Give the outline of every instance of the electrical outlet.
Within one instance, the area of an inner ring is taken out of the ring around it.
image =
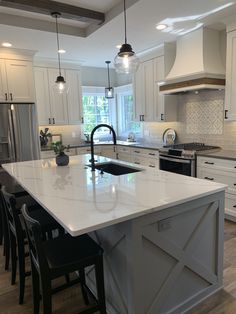
[[[158,231],[159,232],[165,231],[169,229],[171,229],[171,218],[167,218],[167,219],[162,220],[157,223]]]

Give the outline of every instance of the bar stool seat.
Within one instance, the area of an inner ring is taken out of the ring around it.
[[[79,276],[82,292],[86,303],[88,304],[88,293],[96,303],[80,313],[88,314],[93,313],[98,311],[102,314],[106,314],[103,267],[103,249],[90,237],[86,234],[77,237],[73,237],[68,234],[66,234],[57,238],[42,242],[42,230],[39,222],[31,218],[27,209],[26,205],[23,205],[22,210],[27,233],[30,251],[33,291],[34,314],[39,314],[40,288],[43,302],[43,310],[44,314],[52,314],[52,302],[51,298],[53,293],[58,291],[58,289],[54,290],[51,286],[51,281],[56,278],[77,271],[79,272]],[[89,266],[93,266],[95,271],[97,294],[96,298],[86,285],[85,268]]]

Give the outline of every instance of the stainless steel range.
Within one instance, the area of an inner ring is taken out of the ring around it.
[[[178,144],[166,146],[159,150],[160,164],[160,169],[163,170],[194,177],[196,173],[196,153],[199,151],[207,151],[211,150],[213,151],[221,148],[217,146],[206,145],[203,143],[197,143],[192,143]]]

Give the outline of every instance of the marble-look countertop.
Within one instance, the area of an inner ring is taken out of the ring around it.
[[[68,166],[60,167],[56,166],[55,162],[55,158],[50,159],[4,164],[3,167],[27,191],[73,236],[75,236],[92,231],[150,213],[168,208],[185,202],[203,197],[226,189],[226,185],[163,171],[142,166],[138,166],[130,163],[114,160],[115,163],[127,165],[142,169],[143,171],[125,175],[115,176],[105,173],[102,176],[99,171],[91,172],[90,167],[86,166],[89,162],[90,154],[85,155],[75,156],[70,157],[70,162]],[[111,159],[103,157],[96,156],[97,162],[104,162]]]
[[[158,150],[164,146],[162,145],[157,145],[153,146],[152,144],[148,143],[131,142],[125,141],[117,140],[117,145],[133,147],[137,147],[141,148]],[[73,149],[74,148],[90,147],[90,143],[82,142],[83,143],[69,145],[69,148]],[[98,141],[100,142],[95,142],[94,145],[113,145],[113,141]],[[53,149],[49,146],[45,146],[47,147],[41,147],[41,151],[49,151]],[[66,144],[65,146],[67,146]]]
[[[226,150],[220,149],[222,150],[211,152],[206,152],[208,151],[202,152],[197,153],[197,156],[203,156],[217,158],[233,160],[236,160],[236,151]]]

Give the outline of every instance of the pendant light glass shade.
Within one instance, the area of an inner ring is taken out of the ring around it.
[[[56,26],[57,44],[57,48],[58,62],[58,66],[59,74],[57,77],[54,85],[53,88],[56,92],[60,94],[67,93],[69,89],[68,85],[67,85],[65,80],[61,73],[61,66],[60,53],[59,38],[58,23],[58,19],[61,15],[61,14],[57,12],[54,12],[50,14],[54,17],[55,17],[56,21]]]
[[[125,0],[124,1],[124,16],[125,36],[125,42],[121,47],[117,55],[114,60],[114,64],[116,72],[119,73],[126,73],[124,74],[134,73],[137,71],[139,64],[139,59],[136,55],[134,51],[132,49],[131,45],[127,43],[127,37],[126,18],[126,4]]]
[[[108,81],[108,87],[105,88],[105,98],[112,99],[110,98],[114,98],[114,88],[110,86],[110,79],[109,68],[109,64],[112,62],[110,61],[105,61],[105,62],[107,65]]]

